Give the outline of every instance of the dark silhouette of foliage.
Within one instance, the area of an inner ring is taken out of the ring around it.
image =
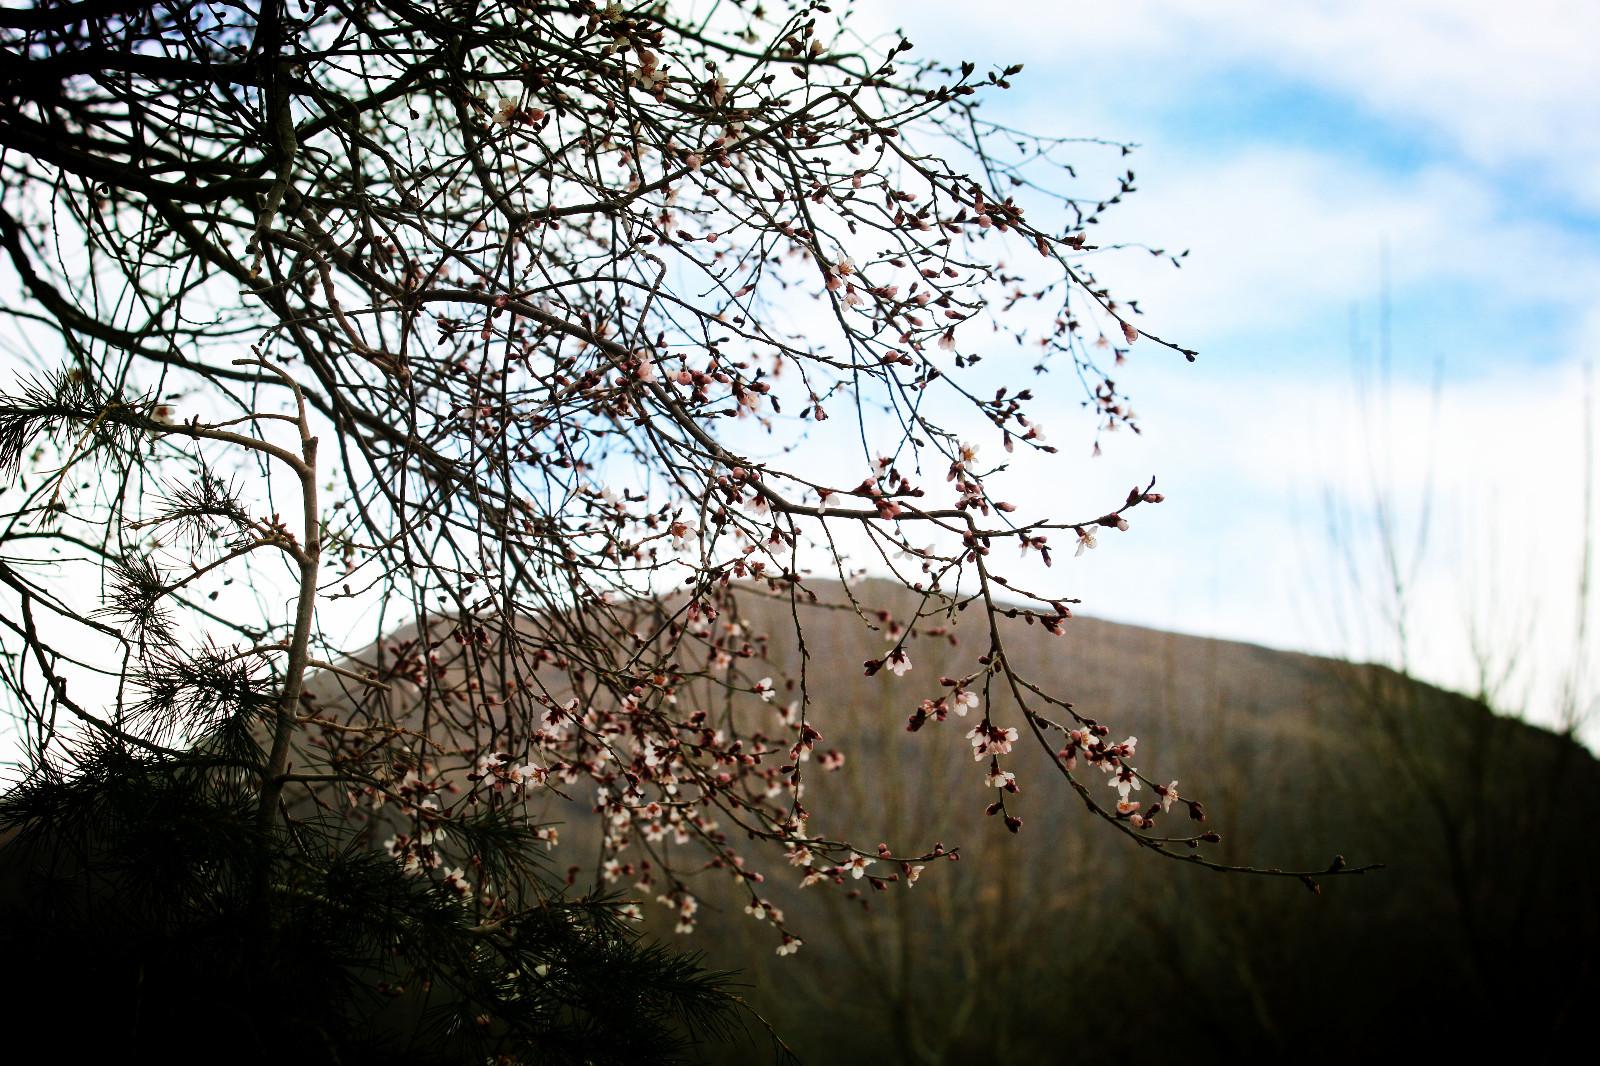
[[[0,993],[13,1017],[25,1017],[69,1055],[111,1054],[153,1061],[439,1062],[618,1063],[693,1061],[691,1050],[703,1036],[727,1036],[738,1008],[724,974],[702,971],[695,958],[642,942],[610,898],[565,896],[543,869],[529,869],[527,829],[494,812],[453,827],[526,903],[484,922],[448,884],[407,875],[392,859],[351,836],[343,820],[261,824],[253,782],[262,758],[238,714],[207,741],[180,756],[154,755],[100,740],[77,752],[72,773],[41,771],[0,798],[0,874],[5,908],[0,947],[9,961]]]

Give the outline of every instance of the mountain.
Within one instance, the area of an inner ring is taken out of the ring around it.
[[[1600,897],[1585,801],[1600,785],[1600,764],[1579,745],[1389,670],[1074,617],[1061,637],[1006,619],[1000,631],[1017,669],[1121,737],[1136,734],[1139,770],[1204,802],[1222,843],[1207,854],[1237,864],[1323,869],[1336,857],[1385,867],[1362,876],[1323,878],[1317,895],[1296,880],[1215,873],[1159,858],[1092,817],[1030,739],[1013,708],[998,712],[1023,732],[1010,763],[1023,790],[1006,804],[1025,821],[1015,836],[983,811],[992,796],[956,717],[907,733],[905,719],[943,674],[966,674],[983,650],[977,609],[955,619],[948,632],[911,641],[912,672],[864,677],[861,663],[887,646],[849,611],[803,609],[814,723],[847,760],[838,772],[807,771],[813,832],[912,851],[939,839],[962,859],[931,864],[915,885],[849,896],[866,882],[796,888],[794,871],[773,855],[763,888],[806,942],[799,954],[777,958],[771,929],[751,919],[723,877],[709,876],[701,932],[683,942],[746,974],[749,999],[807,1062],[1056,1062],[1097,1049],[1202,1062],[1271,1054],[1300,1060],[1385,1059],[1455,1037],[1541,1059],[1587,1030],[1600,953]],[[750,596],[741,607],[749,630],[770,633],[775,677],[797,667],[787,602]],[[907,591],[869,581],[853,590],[865,605],[909,619],[917,602]],[[1105,801],[1117,798],[1096,769],[1078,773]],[[719,1050],[720,1062],[752,1061],[757,1052],[748,1044]],[[1187,833],[1190,822],[1173,817],[1164,832]]]
[[[865,879],[802,888],[780,850],[750,842],[744,852],[767,879],[761,888],[805,942],[798,954],[778,958],[771,923],[753,921],[726,870],[706,869],[688,878],[702,902],[696,935],[675,937],[672,914],[642,894],[651,933],[745,975],[749,1001],[806,1063],[1052,1063],[1091,1051],[1207,1062],[1246,1057],[1384,1061],[1465,1037],[1481,1052],[1502,1049],[1539,1060],[1585,1032],[1599,982],[1600,904],[1585,801],[1600,788],[1600,765],[1582,746],[1390,670],[1074,617],[1059,635],[1003,617],[998,628],[1016,670],[1122,737],[1138,736],[1136,766],[1153,781],[1179,780],[1183,797],[1204,801],[1209,820],[1197,828],[1176,807],[1159,831],[1176,835],[1212,828],[1223,838],[1205,854],[1228,863],[1303,869],[1383,863],[1365,875],[1321,878],[1317,894],[1295,879],[1211,872],[1142,850],[1091,814],[1033,741],[1013,702],[997,693],[996,721],[1023,734],[1008,762],[1022,788],[1006,805],[1024,824],[1015,836],[983,809],[994,796],[965,736],[976,716],[905,728],[922,699],[943,693],[938,677],[971,674],[989,636],[979,609],[920,620],[908,645],[913,670],[864,676],[863,661],[884,656],[886,620],[910,623],[920,600],[899,585],[817,583],[817,603],[800,605],[812,723],[845,760],[830,773],[814,757],[805,774],[811,833],[912,854],[940,841],[961,859],[930,863],[918,882],[873,891]],[[717,624],[739,624],[762,654],[745,672],[797,678],[801,662],[788,599],[746,587]],[[532,814],[562,824],[558,864],[594,862],[597,842],[590,786],[579,782],[570,804],[550,799]],[[767,726],[792,689],[770,704],[740,693],[726,711]],[[709,1062],[760,1062],[763,1036],[707,1050]],[[462,680],[465,653],[442,641],[439,684]],[[1108,806],[1117,796],[1098,769],[1078,776]],[[689,872],[705,864],[691,847],[675,855]],[[338,700],[337,684],[321,684],[324,702]],[[405,725],[403,697],[391,711]]]

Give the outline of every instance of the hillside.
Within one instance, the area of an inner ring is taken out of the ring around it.
[[[699,935],[714,963],[746,969],[751,999],[809,1062],[1055,1062],[1084,1040],[1111,1042],[1122,1054],[1168,1055],[1179,1047],[1188,1062],[1267,1054],[1314,1060],[1377,1056],[1457,1031],[1491,1044],[1524,1044],[1524,1025],[1545,1039],[1585,1024],[1600,937],[1597,861],[1581,834],[1578,801],[1600,784],[1600,765],[1579,746],[1381,669],[1078,618],[1059,639],[1015,622],[1003,633],[1016,665],[1122,735],[1139,736],[1139,769],[1206,802],[1225,859],[1248,864],[1320,867],[1341,853],[1353,863],[1384,862],[1386,869],[1358,878],[1330,879],[1316,896],[1294,881],[1211,874],[1143,853],[1093,819],[1032,747],[1017,744],[1022,833],[1014,837],[982,812],[989,795],[955,717],[908,735],[904,718],[943,673],[965,671],[981,649],[930,637],[913,642],[911,674],[865,678],[859,664],[883,639],[816,609],[805,621],[818,728],[848,759],[837,774],[811,774],[807,801],[824,833],[912,848],[934,838],[962,849],[962,862],[932,866],[917,883],[853,903],[825,885],[798,892],[780,859],[768,865],[776,898],[808,938],[799,955],[775,958],[769,933],[732,902]],[[747,609],[752,630],[783,633],[788,605],[752,599]],[[867,603],[904,617],[906,595],[871,583],[857,591]],[[775,666],[793,667],[794,646],[774,640]]]
[[[921,634],[909,644],[913,671],[865,677],[860,664],[887,648],[871,608],[907,619],[915,602],[905,590],[869,581],[853,589],[868,615],[844,609],[841,586],[818,584],[824,605],[802,607],[814,725],[847,758],[839,771],[806,770],[813,833],[913,851],[939,839],[962,859],[930,866],[915,886],[858,894],[867,881],[803,889],[777,849],[749,849],[770,896],[806,943],[797,956],[777,958],[771,926],[750,920],[726,875],[706,870],[692,884],[704,900],[696,936],[674,938],[670,913],[646,903],[652,932],[746,975],[751,1001],[807,1062],[1056,1062],[1086,1039],[1130,1055],[1181,1052],[1188,1062],[1272,1054],[1310,1061],[1393,1056],[1416,1044],[1470,1031],[1482,1045],[1557,1047],[1556,1035],[1578,1033],[1597,984],[1600,914],[1595,857],[1583,838],[1579,800],[1600,787],[1600,765],[1580,746],[1387,670],[1075,617],[1061,637],[1006,620],[1001,633],[1018,668],[1121,736],[1138,735],[1138,768],[1204,802],[1223,841],[1211,856],[1249,865],[1323,868],[1337,855],[1387,868],[1361,877],[1328,879],[1317,896],[1296,881],[1209,873],[1143,852],[1090,816],[1025,734],[1011,761],[1023,790],[1007,804],[1026,824],[1015,837],[983,811],[992,794],[964,736],[972,721],[953,717],[909,735],[905,719],[944,674],[968,673],[984,646],[958,616],[945,634]],[[751,591],[740,598],[739,621],[750,635],[770,634],[758,673],[795,677],[800,663],[787,603]],[[573,804],[547,804],[537,816],[562,823],[559,864],[593,862],[596,839],[582,783]],[[763,1058],[762,1039],[713,1052],[730,1064]],[[774,708],[751,698],[732,713],[770,716]],[[678,850],[686,870],[699,864],[692,850]]]

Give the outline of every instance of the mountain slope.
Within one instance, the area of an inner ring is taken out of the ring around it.
[[[1025,824],[1016,836],[983,812],[993,795],[964,735],[976,716],[904,728],[921,699],[941,694],[940,675],[966,676],[988,645],[978,610],[924,621],[908,646],[913,670],[865,677],[862,662],[886,654],[885,620],[911,620],[918,599],[900,587],[870,581],[851,588],[819,582],[817,605],[801,605],[811,722],[846,761],[833,773],[812,759],[804,775],[812,833],[912,854],[940,841],[962,858],[930,865],[914,887],[899,881],[876,893],[864,879],[803,889],[778,850],[752,842],[745,850],[805,948],[780,959],[770,924],[751,920],[727,872],[707,868],[688,879],[702,901],[698,934],[676,939],[672,916],[640,892],[654,933],[747,975],[750,1000],[807,1062],[1054,1062],[1102,1043],[1122,1055],[1183,1055],[1188,1062],[1271,1055],[1315,1061],[1391,1057],[1457,1033],[1534,1058],[1583,1029],[1600,955],[1599,865],[1585,839],[1582,801],[1600,787],[1600,765],[1580,746],[1387,670],[1074,617],[1061,637],[1007,618],[999,628],[1014,667],[1122,737],[1136,734],[1139,770],[1204,802],[1222,842],[1207,853],[1230,863],[1322,869],[1337,856],[1386,868],[1360,877],[1328,878],[1316,896],[1295,880],[1212,873],[1152,856],[1092,817],[1032,741],[1016,707],[997,695],[995,720],[1024,734],[1007,762],[1023,788],[1007,805]],[[747,588],[717,624],[739,624],[765,655],[740,667],[755,677],[798,678],[802,663],[788,599]],[[562,823],[558,863],[592,863],[597,852],[591,784],[579,781],[569,803],[546,797],[533,816]],[[767,704],[746,692],[718,710],[767,727],[793,689]],[[763,1056],[759,1041],[716,1049],[717,1061],[750,1062]],[[1106,804],[1117,798],[1097,769],[1079,775]],[[694,848],[674,848],[684,870],[704,865]],[[1190,825],[1175,808],[1161,831],[1184,834]],[[459,682],[460,663],[446,661],[439,683]]]
[[[1294,881],[1206,873],[1140,851],[1090,817],[1024,735],[1011,762],[1024,791],[1007,803],[1026,823],[1017,837],[983,814],[986,765],[973,762],[958,718],[907,735],[904,720],[942,673],[965,673],[984,646],[925,637],[911,643],[912,673],[865,678],[859,664],[885,645],[832,612],[812,611],[806,622],[815,724],[848,758],[841,771],[808,776],[815,831],[913,849],[936,837],[962,849],[962,861],[930,867],[918,882],[853,902],[829,885],[797,891],[791,870],[768,863],[772,895],[808,941],[798,956],[779,959],[734,898],[705,923],[713,963],[748,968],[754,1002],[808,1061],[967,1062],[995,1056],[1020,1062],[1056,1062],[1086,1038],[1111,1042],[1122,1054],[1182,1052],[1189,1061],[1272,1053],[1316,1060],[1395,1052],[1457,1030],[1488,1044],[1524,1045],[1526,1025],[1548,1035],[1578,1029],[1595,990],[1600,918],[1594,853],[1582,836],[1580,803],[1600,782],[1600,765],[1578,745],[1382,669],[1085,619],[1070,620],[1063,638],[1012,621],[1001,629],[1015,666],[1122,736],[1138,735],[1139,769],[1205,802],[1229,862],[1319,868],[1341,853],[1353,863],[1384,862],[1387,868],[1359,878],[1329,879],[1318,896]],[[788,604],[752,599],[746,609],[752,630],[782,633]],[[901,618],[913,607],[906,594],[869,582],[856,593]],[[775,666],[794,667],[794,645],[774,639]],[[1087,784],[1113,800],[1098,771],[1085,770]]]

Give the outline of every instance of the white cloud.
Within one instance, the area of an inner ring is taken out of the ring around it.
[[[1341,0],[1337,3],[1284,3],[1279,0],[1124,0],[1118,3],[1016,3],[994,6],[975,18],[969,5],[947,0],[928,0],[911,17],[890,13],[887,5],[863,4],[863,15],[882,25],[903,21],[930,53],[954,49],[992,61],[1024,60],[1039,66],[1091,71],[1106,97],[1177,98],[1200,79],[1237,75],[1240,67],[1337,95],[1376,115],[1440,139],[1480,166],[1499,171],[1522,169],[1591,209],[1600,208],[1600,124],[1593,122],[1594,102],[1600,95],[1600,5],[1568,0],[1525,0],[1513,8],[1488,0]]]
[[[1381,246],[1391,248],[1395,290],[1462,284],[1481,290],[1503,306],[1585,304],[1600,285],[1600,254],[1552,225],[1509,218],[1490,189],[1464,175],[1434,168],[1396,180],[1344,159],[1297,149],[1250,147],[1221,160],[1190,160],[1158,149],[1139,192],[1107,218],[1101,240],[1133,236],[1193,253],[1181,273],[1148,256],[1127,253],[1102,270],[1158,316],[1155,327],[1168,334],[1237,334],[1242,327],[1260,332],[1349,305],[1375,295]]]
[[[1513,667],[1504,705],[1553,722],[1571,672],[1600,654],[1600,599],[1581,604],[1577,589],[1585,537],[1597,552],[1595,499],[1585,497],[1584,434],[1600,452],[1600,410],[1585,426],[1585,370],[1571,362],[1539,368],[1518,368],[1441,388],[1397,381],[1385,392],[1357,390],[1344,370],[1268,382],[1252,374],[1167,376],[1145,389],[1146,435],[1121,439],[1081,482],[1102,496],[1147,470],[1159,472],[1168,502],[1139,513],[1129,534],[1102,537],[1102,547],[1067,576],[1089,613],[1166,628],[1390,662],[1396,658],[1383,540],[1374,521],[1375,491],[1392,507],[1396,546],[1407,576],[1411,666],[1424,677],[1471,691],[1478,682],[1475,634],[1493,671]],[[1425,508],[1430,531],[1419,557],[1415,547]],[[1587,644],[1577,645],[1579,610],[1588,614]],[[1343,515],[1342,532],[1328,535],[1329,513]],[[1594,700],[1596,677],[1590,675],[1581,702]],[[1600,721],[1595,721],[1589,739],[1600,740]]]

